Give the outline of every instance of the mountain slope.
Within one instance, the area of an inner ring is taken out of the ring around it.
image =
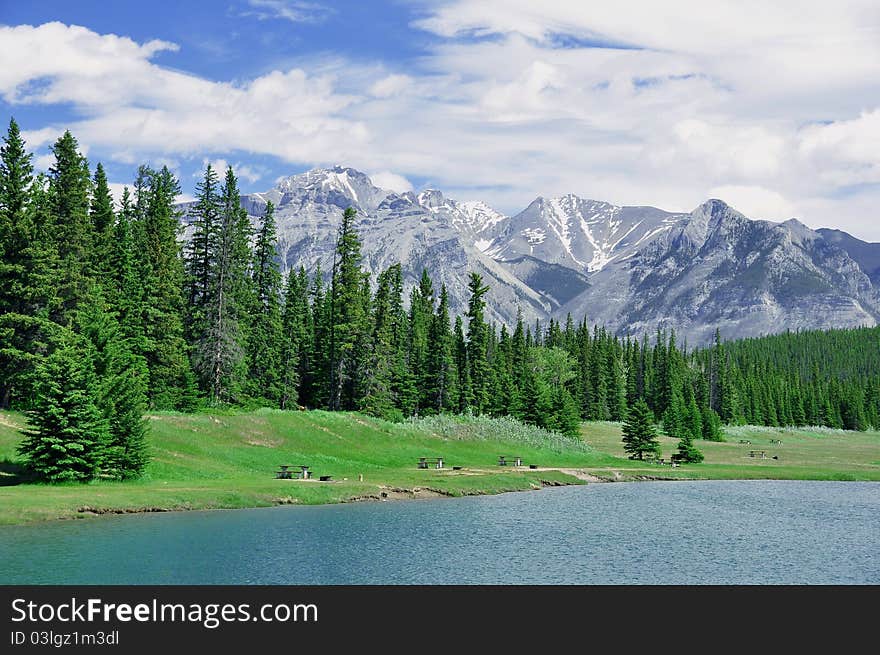
[[[591,287],[558,311],[584,315],[617,331],[637,334],[663,325],[674,328],[692,343],[707,343],[717,326],[726,337],[756,336],[790,329],[844,327],[876,324],[880,299],[869,278],[847,254],[796,220],[781,224],[750,220],[718,200],[710,200],[693,211],[686,221],[660,236],[627,260],[614,262],[590,278]]]
[[[427,268],[439,293],[440,284],[446,284],[453,313],[466,313],[468,273],[479,272],[489,286],[488,320],[511,325],[520,310],[526,322],[571,316],[606,325],[620,334],[653,331],[659,324],[675,328],[693,344],[707,342],[717,326],[729,338],[759,335],[793,329],[875,325],[880,314],[880,244],[868,244],[836,230],[814,231],[794,220],[782,224],[751,220],[719,200],[709,200],[690,213],[673,213],[650,207],[624,207],[571,195],[535,199],[526,209],[510,217],[479,201],[459,202],[434,189],[399,194],[378,188],[364,173],[338,166],[283,178],[269,191],[243,196],[242,203],[256,224],[269,200],[275,204],[282,269],[303,266],[311,272],[319,263],[326,278],[332,270],[335,239],[344,209],[352,205],[357,211],[357,225],[363,244],[364,265],[373,277],[396,261],[402,263],[407,293]]]
[[[880,243],[865,242],[843,231],[834,229],[821,228],[816,231],[828,242],[844,250],[860,267],[869,277],[875,285],[880,283]]]

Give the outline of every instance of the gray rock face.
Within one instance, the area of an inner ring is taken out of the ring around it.
[[[824,237],[826,241],[843,249],[860,267],[869,277],[875,285],[880,284],[880,243],[869,243],[856,238],[843,231],[831,229],[821,228],[815,231]]]
[[[271,191],[244,196],[241,202],[256,223],[270,200],[275,204],[282,269],[303,266],[312,271],[319,262],[326,276],[332,270],[334,245],[343,210],[351,205],[358,211],[357,226],[363,243],[364,265],[373,277],[396,261],[402,263],[407,289],[416,284],[423,268],[429,271],[439,292],[440,283],[447,285],[452,312],[465,313],[468,304],[467,279],[471,271],[479,272],[490,287],[488,319],[512,325],[519,309],[527,321],[586,317],[621,334],[651,332],[659,325],[673,327],[692,344],[708,342],[717,326],[727,338],[759,335],[793,329],[875,325],[880,314],[880,295],[870,276],[880,271],[880,250],[837,231],[816,232],[794,220],[781,224],[750,220],[721,201],[709,200],[689,214],[671,213],[651,207],[622,207],[569,195],[552,199],[538,198],[520,213],[510,218],[481,202],[456,202],[436,190],[400,194],[376,188],[367,176],[350,168],[333,167],[284,178]]]
[[[606,324],[617,332],[637,334],[655,329],[657,325],[672,327],[694,344],[708,343],[716,327],[727,337],[745,337],[798,329],[844,327],[876,324],[880,299],[869,278],[845,252],[795,220],[781,224],[750,220],[717,199],[703,204],[678,225],[659,236],[626,260],[614,262],[590,278],[591,287],[559,310]]]

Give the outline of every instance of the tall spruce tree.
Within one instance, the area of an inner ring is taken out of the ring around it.
[[[196,188],[196,202],[193,215],[193,234],[189,241],[186,256],[187,294],[189,314],[187,324],[190,341],[194,340],[195,336],[203,331],[208,311],[207,307],[212,289],[212,278],[215,266],[218,233],[220,225],[221,201],[219,194],[219,182],[215,169],[208,163],[203,177]]]
[[[282,410],[296,406],[300,400],[300,388],[308,374],[312,339],[311,312],[308,301],[308,279],[305,268],[301,267],[297,270],[290,269],[285,287],[284,304],[281,322],[281,331],[279,353],[280,373],[279,377],[280,391],[279,404]]]
[[[178,238],[179,216],[174,204],[180,192],[179,183],[166,166],[159,171],[149,171],[148,186],[141,192],[141,213],[138,217],[135,246],[139,253],[142,282],[139,290],[133,281],[131,288],[140,295],[141,334],[134,352],[145,359],[149,373],[149,404],[158,409],[193,409],[194,381],[188,358],[187,345],[184,336],[182,289],[185,277]]]
[[[33,231],[28,210],[28,201],[31,196],[30,189],[34,181],[33,175],[32,156],[27,150],[18,126],[14,119],[10,119],[9,127],[0,150],[0,314],[11,313],[27,313],[28,309],[25,294],[26,280],[29,268],[28,253]]]
[[[467,337],[467,358],[470,381],[473,408],[477,414],[487,410],[491,385],[491,371],[488,360],[489,328],[484,319],[485,307],[485,295],[490,289],[483,284],[482,276],[476,273],[471,273],[469,277],[468,289],[470,294],[467,316],[468,320]]]
[[[95,172],[90,203],[91,241],[88,254],[92,274],[106,290],[113,286],[112,253],[114,230],[116,218],[113,206],[113,201],[105,171],[102,164],[98,162]]]
[[[394,278],[399,269],[398,265],[380,273],[374,301],[373,329],[369,356],[362,374],[364,390],[361,409],[368,414],[390,420],[399,420],[403,416],[398,405],[394,388],[396,368],[399,364],[398,357],[398,345],[396,341],[397,319],[392,301]]]
[[[408,365],[413,380],[413,384],[417,386],[417,411],[424,413],[424,408],[429,405],[428,360],[429,334],[434,313],[434,292],[433,285],[426,269],[423,269],[418,286],[413,287],[410,300],[409,321]]]
[[[454,329],[454,352],[457,374],[457,382],[458,394],[456,406],[457,412],[462,413],[471,411],[473,406],[473,397],[469,364],[468,361],[468,351],[467,342],[464,335],[463,327],[461,317],[457,315],[455,318]]]
[[[654,424],[654,417],[648,405],[643,399],[639,399],[629,410],[627,418],[622,427],[624,451],[629,454],[629,458],[643,460],[646,455],[660,456],[660,446],[658,441]]]
[[[428,351],[426,367],[426,378],[424,385],[426,398],[425,402],[424,413],[439,413],[457,410],[457,391],[458,379],[453,348],[453,337],[450,326],[449,304],[448,293],[445,285],[441,285],[440,298],[436,313],[432,316],[428,340]]]
[[[250,261],[250,225],[246,212],[241,206],[238,184],[233,169],[229,166],[219,196],[219,214],[215,228],[208,230],[208,250],[203,262],[207,262],[207,291],[203,299],[196,298],[196,304],[202,307],[193,322],[193,368],[211,403],[235,403],[241,400],[247,372],[246,345],[247,341],[246,322],[248,313],[253,306],[252,287],[248,277]],[[208,196],[208,171],[202,194]],[[199,263],[190,273],[203,275]],[[201,282],[190,290],[199,293]]]
[[[277,257],[277,239],[273,204],[268,202],[256,240],[253,260],[253,292],[256,307],[249,317],[248,354],[249,367],[248,379],[249,395],[262,399],[274,406],[280,404],[282,389],[281,377],[282,325],[280,302],[281,278]]]
[[[330,388],[329,407],[334,410],[355,410],[355,374],[359,357],[355,347],[368,329],[368,320],[363,294],[363,282],[365,275],[361,268],[361,245],[355,224],[356,210],[350,206],[343,214],[342,221],[337,238],[330,294],[330,307],[329,326],[330,330],[329,361]]]
[[[78,151],[78,142],[67,130],[53,145],[52,150],[55,160],[49,171],[49,198],[59,262],[57,284],[61,305],[55,319],[60,323],[69,325],[72,321],[78,304],[87,298],[91,285],[89,254],[91,243],[91,225],[89,216],[91,183],[87,161]]]

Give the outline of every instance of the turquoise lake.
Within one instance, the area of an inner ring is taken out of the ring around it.
[[[321,506],[117,516],[0,528],[0,584],[689,584],[880,584],[880,483],[777,481],[711,481],[596,484],[481,497]]]

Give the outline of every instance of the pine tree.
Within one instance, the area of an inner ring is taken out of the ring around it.
[[[611,413],[608,406],[607,383],[607,357],[604,340],[600,336],[599,331],[596,329],[589,354],[591,389],[589,410],[588,415],[591,420],[606,421],[611,419]]]
[[[132,222],[134,215],[129,188],[124,187],[120,209],[113,231],[109,260],[111,265],[112,285],[106,292],[110,304],[119,321],[124,337],[132,341],[132,347],[140,351],[145,350],[142,342],[138,344],[143,338],[140,313],[142,309],[144,290],[137,268],[138,259]]]
[[[398,365],[398,345],[395,337],[397,319],[392,301],[394,278],[399,270],[399,264],[382,272],[378,277],[378,285],[374,300],[373,329],[369,361],[363,372],[363,384],[365,388],[361,408],[365,413],[389,420],[401,420],[403,414],[397,404],[394,386],[396,369]]]
[[[361,243],[355,227],[356,210],[350,207],[344,212],[336,243],[334,265],[330,293],[330,321],[329,362],[330,386],[329,408],[335,410],[355,410],[354,388],[358,354],[355,350],[356,344],[360,342],[368,331],[368,323],[363,294],[363,282],[365,275],[361,268]]]
[[[628,386],[627,381],[628,373],[625,362],[625,356],[618,344],[614,342],[609,356],[611,361],[609,378],[610,386],[608,395],[609,399],[610,420],[615,421],[623,421],[627,413],[627,406]]]
[[[627,418],[622,426],[624,450],[629,454],[629,458],[642,460],[648,454],[660,455],[660,447],[655,430],[653,414],[644,399],[639,399],[633,407],[629,410]]]
[[[89,300],[82,303],[78,311],[77,322],[78,331],[88,341],[95,375],[95,403],[101,413],[107,427],[106,439],[101,448],[101,472],[116,479],[128,479],[140,477],[149,460],[146,441],[148,426],[143,416],[146,409],[148,373],[146,363],[142,358],[132,353],[116,319],[110,314],[99,287],[95,287]]]
[[[697,404],[695,396],[691,393],[690,398],[685,408],[684,427],[686,431],[692,439],[700,439],[703,435],[703,419],[702,414]]]
[[[417,381],[409,364],[408,353],[409,348],[408,327],[408,320],[403,304],[403,287],[402,268],[400,264],[396,263],[389,268],[391,287],[389,298],[393,349],[392,362],[392,382],[395,404],[405,417],[415,413],[419,396]]]
[[[534,347],[530,352],[530,356],[522,382],[520,420],[539,427],[553,429],[554,419],[553,395],[550,387],[540,373],[537,361],[539,349]]]
[[[27,313],[28,309],[24,293],[29,265],[27,254],[33,230],[29,218],[28,205],[33,178],[32,154],[28,153],[16,121],[11,119],[7,133],[0,148],[0,314],[11,313]]]
[[[262,399],[276,407],[281,401],[282,384],[279,375],[281,364],[282,323],[280,306],[281,276],[277,260],[277,240],[273,204],[268,202],[255,245],[253,268],[253,293],[257,304],[250,317],[248,348],[249,371],[248,376],[249,395]]]
[[[311,300],[313,334],[313,343],[311,351],[302,351],[308,354],[307,368],[304,372],[302,381],[303,397],[302,403],[307,406],[326,408],[329,404],[331,345],[331,296],[325,293],[320,261],[317,263],[310,292]]]
[[[414,384],[418,387],[417,412],[424,413],[424,409],[429,405],[428,390],[429,383],[428,362],[429,335],[434,311],[434,294],[433,285],[426,269],[423,268],[419,284],[412,289],[410,302],[409,321],[408,365]]]
[[[204,323],[207,321],[208,303],[212,288],[212,275],[214,271],[220,220],[221,204],[219,193],[219,181],[213,167],[208,163],[202,180],[196,187],[196,203],[194,209],[193,234],[189,242],[186,257],[186,279],[189,314],[187,324],[189,339],[192,342],[197,334],[201,334],[205,329]]]
[[[92,275],[97,278],[105,289],[109,289],[113,284],[112,256],[114,231],[116,218],[113,207],[113,201],[110,191],[105,171],[102,164],[98,163],[96,169],[93,182],[89,216],[91,225],[91,244],[89,250],[89,262]]]
[[[679,461],[687,463],[698,463],[703,461],[704,457],[702,453],[694,445],[689,431],[684,431],[677,446],[677,453]]]
[[[149,462],[150,457],[147,439],[149,426],[145,418],[148,371],[144,361],[127,350],[122,350],[116,364],[118,369],[114,372],[112,392],[113,410],[109,424],[109,438],[104,455],[103,468],[109,475],[121,479],[139,478]],[[184,396],[185,388],[181,392],[181,407],[188,408],[187,400]]]
[[[482,277],[476,273],[470,273],[468,288],[470,295],[467,317],[468,318],[467,343],[468,364],[473,398],[473,408],[478,413],[482,413],[488,406],[488,396],[490,388],[490,369],[488,359],[489,331],[484,319],[485,305],[485,294],[489,291],[488,287],[483,285]]]
[[[69,334],[57,349],[42,362],[37,370],[37,392],[33,408],[27,412],[30,428],[23,433],[25,437],[18,450],[22,456],[28,469],[41,479],[51,482],[86,481],[96,477],[102,463],[102,450],[108,439],[108,426],[97,404],[96,390],[97,386],[90,352],[75,336]]]
[[[553,429],[571,438],[579,438],[581,425],[579,408],[571,394],[564,386],[560,386],[555,392],[552,399]]]
[[[721,419],[715,411],[708,407],[704,407],[701,413],[702,425],[702,438],[711,441],[723,441],[723,436],[721,430]]]
[[[31,154],[27,152],[17,124],[12,118],[7,134],[0,149],[0,338],[0,408],[9,408],[16,387],[24,387],[35,354],[25,326],[35,327],[34,315],[39,309],[39,302],[33,288],[33,274],[35,270],[35,232],[32,220],[34,213],[31,203],[36,196],[32,191],[34,184]]]
[[[454,345],[455,357],[458,381],[457,380],[458,395],[456,408],[459,413],[463,413],[471,411],[473,404],[473,397],[470,372],[470,367],[468,361],[468,349],[463,330],[462,321],[460,316],[456,316],[454,327]]]
[[[237,179],[231,167],[227,169],[220,195],[220,212],[213,237],[208,239],[209,251],[206,258],[208,286],[205,299],[196,298],[196,304],[202,308],[193,324],[198,331],[194,334],[193,367],[203,389],[207,391],[211,403],[234,403],[240,400],[247,372],[246,347],[246,316],[253,306],[250,281],[248,275],[250,260],[250,224],[246,213],[241,205]],[[198,266],[191,269],[191,276],[200,271]],[[205,195],[208,186],[206,171]]]
[[[281,321],[280,356],[280,395],[279,404],[282,410],[297,405],[300,399],[300,388],[308,374],[312,339],[311,310],[308,303],[308,279],[304,268],[300,267],[298,271],[291,269],[288,274],[285,291],[283,313]]]
[[[450,327],[449,304],[447,288],[442,284],[439,304],[436,314],[432,317],[428,339],[425,388],[425,406],[424,413],[439,413],[457,410],[457,388],[458,378],[453,350],[453,337]]]
[[[186,410],[192,407],[195,383],[190,365],[184,333],[183,299],[182,292],[185,278],[178,235],[179,215],[174,205],[180,192],[179,183],[166,166],[159,171],[147,170],[147,187],[140,190],[138,200],[141,207],[133,233],[141,277],[140,286],[134,280],[130,284],[133,293],[141,297],[139,308],[141,323],[134,352],[145,360],[149,374],[149,403],[153,408]]]
[[[49,172],[49,197],[59,261],[57,287],[62,304],[56,317],[57,321],[63,324],[69,324],[79,303],[87,298],[91,283],[89,261],[89,251],[91,244],[91,226],[89,216],[89,200],[91,184],[87,161],[78,151],[78,142],[67,130],[56,142],[52,149],[55,161]]]

